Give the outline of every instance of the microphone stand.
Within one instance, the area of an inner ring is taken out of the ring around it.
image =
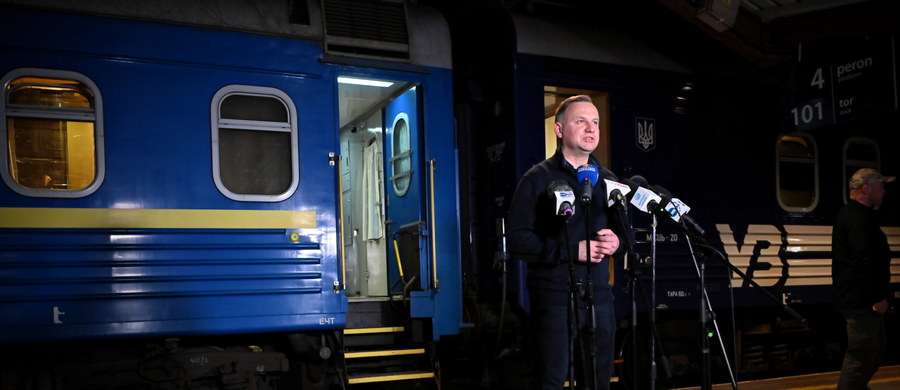
[[[681,215],[676,224],[683,232],[687,242],[690,254],[694,262],[695,269],[700,280],[700,322],[702,333],[702,364],[703,382],[701,388],[705,390],[711,389],[711,373],[709,338],[714,335],[718,338],[720,347],[728,370],[733,390],[737,388],[737,383],[722,339],[711,303],[705,287],[705,261],[701,260],[698,264],[697,256],[694,251],[693,244],[697,244],[701,249],[706,249],[707,253],[701,253],[701,255],[708,256],[710,252],[722,261],[732,272],[737,274],[744,280],[763,293],[775,304],[781,306],[784,311],[799,322],[806,322],[806,320],[784,303],[759,285],[729,262],[721,252],[714,248],[702,237],[706,233],[686,215]],[[668,191],[657,186],[655,192],[664,191],[663,197],[671,201],[671,195]],[[652,209],[658,212],[663,211],[654,205]],[[710,319],[715,332],[709,328]],[[676,207],[675,215],[670,215],[674,218],[678,212]],[[655,227],[655,214],[654,216],[654,229]]]
[[[575,337],[578,321],[578,314],[576,300],[576,295],[578,290],[578,286],[570,243],[571,241],[568,229],[569,216],[564,216],[565,220],[565,224],[564,228],[566,239],[566,244],[570,277],[569,284],[568,315],[567,314],[568,328],[568,367],[569,389],[574,390],[575,382],[575,361],[574,357]]]
[[[692,238],[702,242],[703,229],[696,225],[685,215],[680,215],[677,225],[681,228],[685,235],[691,257],[700,281],[700,310],[701,344],[702,390],[712,390],[709,338],[715,335],[718,340],[728,371],[733,389],[737,390],[737,384],[716,320],[705,286],[705,261],[701,258],[699,264],[692,245]],[[673,200],[668,191],[657,186],[653,191],[661,194],[667,203]],[[652,210],[668,213],[659,208],[655,202],[651,201]],[[715,331],[714,333],[709,327],[710,319]],[[692,222],[690,226],[697,230],[689,229],[688,222]],[[675,207],[675,215],[679,215],[677,207]],[[655,227],[656,216],[654,212],[653,216]]]
[[[693,222],[688,227],[687,216],[682,215],[676,224],[682,231],[686,239],[691,257],[694,262],[695,269],[700,280],[700,325],[703,332],[702,337],[702,390],[711,389],[711,372],[709,339],[713,334],[717,337],[730,377],[732,388],[737,390],[737,383],[721,336],[713,309],[705,287],[705,260],[698,261],[694,249],[694,244],[706,251],[701,258],[712,253],[733,273],[737,274],[744,280],[768,297],[774,303],[780,306],[788,315],[801,322],[807,321],[792,309],[735,267],[722,253],[710,245],[703,237],[704,231]],[[713,329],[708,328],[711,321]]]
[[[702,333],[701,337],[702,371],[702,381],[701,390],[708,390],[712,388],[711,379],[710,349],[709,342],[710,333],[709,324],[710,319],[715,330],[715,334],[719,342],[728,371],[733,390],[738,388],[736,381],[716,320],[705,286],[705,261],[700,257],[701,260],[698,262],[691,243],[691,238],[685,233],[690,254],[694,260],[695,268],[700,279],[700,288],[701,292],[700,303],[700,324]]]
[[[631,304],[632,361],[632,389],[638,389],[638,370],[637,315],[637,297],[639,292],[645,306],[649,306],[653,309],[650,316],[651,344],[651,371],[650,375],[651,383],[650,389],[655,389],[657,376],[657,369],[655,354],[657,346],[664,357],[665,355],[657,331],[655,321],[655,267],[653,271],[654,293],[650,305],[647,301],[647,294],[640,282],[640,267],[637,255],[634,250],[635,239],[632,234],[633,230],[628,214],[627,200],[623,197],[613,199],[616,203],[619,218],[619,224],[625,238],[625,265],[629,275]],[[656,230],[657,219],[653,216],[651,236],[652,236],[652,258],[655,264]],[[670,370],[664,359],[663,361],[663,372],[666,378],[671,378]]]
[[[652,213],[651,232],[651,283],[650,306],[648,309],[649,322],[652,330],[650,344],[650,355],[649,359],[650,365],[650,390],[656,389],[657,370],[655,354],[656,354],[655,346],[657,339],[655,330],[656,322],[655,313],[656,315],[656,272],[657,222],[657,216]]]
[[[650,259],[651,265],[651,284],[650,303],[647,302],[647,294],[643,287],[639,285],[639,292],[641,292],[644,304],[648,307],[648,320],[650,324],[649,363],[650,374],[649,372],[650,385],[649,389],[655,390],[658,377],[658,368],[656,360],[656,350],[658,345],[661,355],[665,358],[665,352],[661,343],[661,339],[658,334],[656,326],[656,266],[657,232],[658,220],[655,213],[651,213],[650,249],[651,253]],[[664,359],[662,367],[666,379],[671,378],[671,373],[668,365]],[[655,209],[657,206],[655,201],[651,201],[648,205],[649,209]],[[639,283],[639,272],[637,272],[635,279],[635,284]],[[634,353],[637,357],[637,349],[634,347]],[[635,369],[634,374],[637,378],[637,370]],[[635,388],[637,388],[637,383],[635,379]],[[637,311],[634,305],[632,310]],[[633,315],[634,320],[636,321],[636,315]],[[633,303],[635,298],[632,297]]]
[[[596,368],[596,351],[594,335],[594,331],[596,324],[596,317],[593,293],[593,279],[592,272],[594,264],[591,260],[591,247],[590,242],[593,237],[591,229],[591,217],[590,208],[591,198],[586,198],[582,196],[582,203],[584,207],[586,241],[586,266],[587,268],[584,294],[585,300],[588,310],[588,320],[581,340],[584,371],[585,377],[590,389],[596,390],[598,388]],[[584,184],[589,185],[591,180],[586,179]],[[588,188],[592,190],[592,186],[585,186]]]
[[[682,220],[678,225],[685,235],[691,256],[694,260],[696,270],[700,278],[701,296],[701,326],[704,333],[702,346],[703,358],[703,390],[710,389],[711,387],[708,338],[710,333],[707,320],[711,319],[717,337],[728,369],[733,390],[738,388],[718,327],[705,287],[705,261],[700,261],[698,266],[697,257],[694,252],[692,242],[708,252],[712,253],[732,272],[737,274],[744,280],[768,297],[774,303],[780,306],[788,315],[801,322],[806,322],[806,320],[786,304],[781,301],[730,263],[722,253],[710,245],[704,238],[690,230]],[[707,256],[707,253],[700,253]]]
[[[638,354],[637,339],[637,285],[639,281],[640,269],[637,259],[637,255],[634,251],[634,240],[631,234],[633,227],[629,224],[627,202],[625,199],[614,199],[617,206],[620,225],[625,237],[625,256],[624,263],[629,276],[629,287],[631,298],[631,308],[630,325],[632,337],[632,360],[635,361],[631,364],[632,372],[632,387],[638,390],[638,369],[637,358]]]

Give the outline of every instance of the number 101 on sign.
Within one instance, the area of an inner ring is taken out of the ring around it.
[[[796,126],[803,124],[808,124],[816,121],[820,121],[824,120],[824,113],[821,101],[811,104],[807,104],[800,107],[794,108],[790,111],[793,118],[793,124]]]

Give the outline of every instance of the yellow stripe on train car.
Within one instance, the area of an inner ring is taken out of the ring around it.
[[[307,210],[222,210],[200,209],[139,209],[75,208],[0,208],[0,228],[144,228],[167,229],[316,229],[316,212]]]

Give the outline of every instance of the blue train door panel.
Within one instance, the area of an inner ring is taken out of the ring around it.
[[[386,229],[389,234],[388,254],[390,293],[394,294],[406,291],[422,289],[427,285],[422,276],[427,274],[425,268],[427,264],[427,225],[423,210],[423,174],[425,173],[420,144],[420,126],[417,87],[413,87],[389,103],[385,109],[385,119],[386,131],[384,145],[385,149],[386,195]]]

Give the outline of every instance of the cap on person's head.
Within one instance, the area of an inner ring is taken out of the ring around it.
[[[878,182],[886,183],[895,181],[895,176],[884,176],[876,170],[872,168],[862,168],[855,172],[849,182],[850,189],[857,189],[862,187],[867,184]]]

